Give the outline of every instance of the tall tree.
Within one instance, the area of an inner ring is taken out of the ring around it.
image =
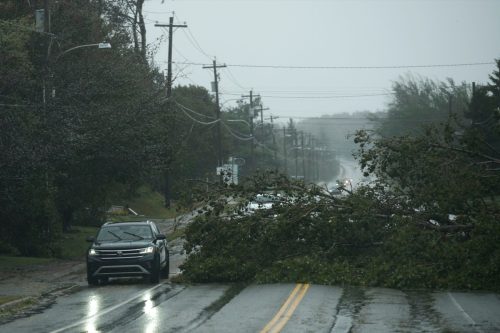
[[[392,100],[389,104],[386,116],[378,118],[379,125],[378,130],[379,134],[387,137],[408,134],[423,134],[425,126],[435,124],[444,123],[452,114],[461,118],[468,108],[469,98],[469,90],[466,84],[457,85],[450,79],[446,82],[436,82],[429,79],[424,79],[409,76],[401,78],[392,85],[394,96]]]

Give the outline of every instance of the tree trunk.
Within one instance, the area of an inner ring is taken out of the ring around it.
[[[140,31],[141,41],[141,46],[140,50],[143,61],[146,63],[146,50],[147,46],[146,41],[146,29],[143,14],[142,12],[143,8],[144,0],[138,0],[137,3],[137,11],[139,21],[138,22]]]
[[[67,232],[71,231],[72,227],[72,222],[74,210],[73,208],[67,208],[62,212],[63,226],[63,232]]]

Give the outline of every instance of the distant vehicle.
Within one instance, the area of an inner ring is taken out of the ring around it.
[[[329,189],[328,192],[332,195],[341,195],[342,193],[340,189],[336,187],[335,188]]]
[[[106,223],[100,228],[96,238],[90,236],[87,240],[92,243],[87,253],[87,279],[89,285],[96,285],[100,282],[107,282],[110,277],[148,277],[151,283],[158,283],[162,275],[168,277],[169,269],[169,253],[166,238],[152,221],[138,221],[134,222]]]
[[[276,197],[276,196],[268,194],[257,194],[254,199],[250,202],[248,203],[247,208],[248,210],[253,211],[263,209],[270,209],[272,208],[274,203],[280,199]]]
[[[346,178],[342,178],[344,179],[337,180],[337,188],[339,189],[343,189],[350,190],[352,193],[353,188],[352,181],[352,179]]]

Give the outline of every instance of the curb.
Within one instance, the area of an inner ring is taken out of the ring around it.
[[[72,289],[77,289],[77,290],[81,287],[76,284],[75,284],[59,289],[50,290],[41,294],[37,296],[28,296],[17,299],[0,305],[0,312],[7,311],[11,308],[15,307],[17,305],[27,301],[31,300],[35,303],[39,302],[42,299],[49,296],[53,296],[57,297],[65,295],[71,293]]]

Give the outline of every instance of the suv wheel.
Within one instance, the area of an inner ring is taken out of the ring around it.
[[[165,266],[162,268],[161,273],[162,277],[167,278],[169,277],[169,255],[168,251],[165,250],[166,254]]]
[[[88,270],[87,272],[87,277],[88,285],[90,286],[94,286],[98,285],[98,278],[92,276],[92,275]]]
[[[151,270],[150,282],[153,283],[159,283],[160,279],[161,269],[160,264],[160,260],[159,256],[156,256],[154,260],[153,266]]]

